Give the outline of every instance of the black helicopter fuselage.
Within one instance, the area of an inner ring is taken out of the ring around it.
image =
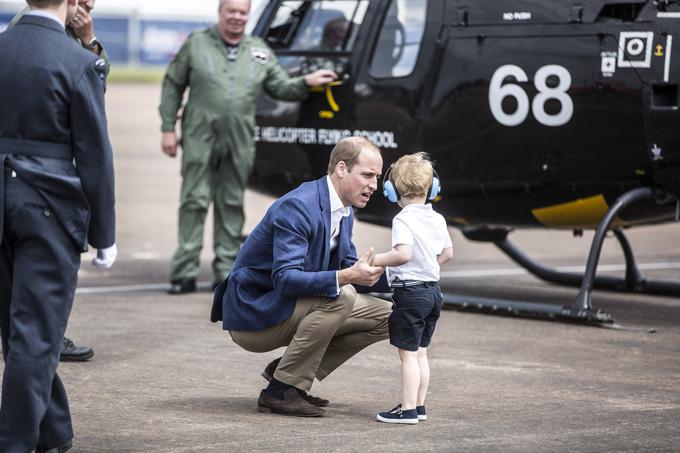
[[[278,196],[300,183],[324,175],[331,148],[341,137],[364,134],[382,148],[385,167],[402,155],[423,149],[431,155],[443,184],[437,208],[451,224],[463,227],[482,226],[580,228],[594,227],[617,197],[631,189],[648,185],[656,190],[655,200],[635,204],[616,220],[622,226],[673,220],[680,195],[680,116],[678,86],[680,76],[680,28],[680,9],[673,3],[648,0],[523,1],[513,0],[356,0],[270,1],[254,30],[274,48],[282,65],[294,76],[322,67],[334,69],[340,76],[339,84],[311,93],[309,99],[300,103],[278,102],[264,95],[258,105],[257,154],[251,186]],[[388,225],[399,207],[376,195],[358,217],[373,223]]]

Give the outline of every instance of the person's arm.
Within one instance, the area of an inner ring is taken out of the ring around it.
[[[398,244],[391,251],[375,255],[372,262],[373,266],[390,267],[396,267],[407,263],[412,258],[412,245]]]
[[[337,75],[333,71],[322,69],[300,77],[291,78],[279,64],[273,52],[269,49],[270,55],[267,65],[267,73],[264,84],[264,88],[268,94],[277,99],[290,101],[301,100],[306,98],[308,94],[308,88],[319,86],[329,83],[337,79]]]
[[[337,271],[337,278],[339,287],[349,284],[351,284],[368,287],[374,286],[380,279],[384,271],[384,267],[374,265],[370,264],[373,258],[374,249],[370,246],[369,250],[350,267]]]
[[[389,286],[384,272],[384,268],[372,266],[374,268],[369,270],[369,275],[367,279],[368,286],[354,280],[350,282],[359,293],[378,292],[385,292],[389,291]],[[353,271],[364,269],[362,264],[357,264],[359,260],[355,246],[352,240],[350,240],[350,249],[348,253],[341,261],[340,268],[345,269],[355,266],[362,268],[360,269],[355,268]],[[338,275],[338,292],[342,285],[341,282],[349,281],[354,279],[345,275],[341,278],[339,270]],[[369,248],[369,251],[361,259],[365,261],[370,265],[370,261],[372,260],[373,248]],[[353,231],[353,223],[354,215],[352,214],[349,219],[347,225],[349,231]]]
[[[443,237],[443,249],[441,253],[437,256],[437,261],[440,265],[445,263],[449,261],[453,258],[453,251],[452,242],[450,234],[448,230],[448,226],[445,219],[440,216],[439,218],[442,237]]]
[[[273,230],[273,251],[272,280],[275,290],[282,296],[296,298],[314,296],[337,297],[337,291],[335,271],[306,271],[304,265],[309,251],[309,239],[312,228],[307,209],[301,200],[290,199],[280,205],[272,214]]]
[[[393,219],[392,226],[392,250],[376,255],[373,262],[374,265],[389,267],[396,267],[406,263],[412,258],[412,248],[414,240],[413,233],[406,223],[398,216]]]
[[[372,249],[351,267],[340,271],[305,271],[304,266],[307,255],[316,251],[310,251],[308,238],[312,230],[307,207],[300,200],[290,199],[280,206],[273,215],[274,231],[274,259],[272,271],[272,279],[275,289],[280,295],[293,298],[316,296],[336,298],[338,293],[338,286],[353,283],[370,286],[377,282],[385,269],[371,266],[367,262],[372,253]]]
[[[86,68],[77,83],[71,104],[70,121],[72,125],[72,140],[75,163],[85,196],[90,208],[90,220],[88,232],[88,242],[97,249],[107,249],[115,245],[115,220],[114,173],[111,144],[109,140],[104,101],[105,70],[103,60],[99,59]]]
[[[175,130],[175,126],[177,119],[177,115],[182,103],[184,92],[188,86],[191,68],[190,63],[190,37],[182,46],[168,67],[162,84],[161,99],[159,110],[162,122],[161,126],[162,136],[161,148],[164,153],[171,157],[175,157],[177,153],[177,138]]]
[[[453,248],[454,247],[450,246],[448,247],[443,249],[443,250],[437,257],[437,261],[440,265],[445,263],[449,261],[453,258]]]
[[[67,26],[67,31],[70,31],[70,35],[79,40],[82,46],[96,55],[101,57],[106,63],[106,76],[108,76],[110,69],[110,61],[108,55],[102,45],[96,37],[94,26],[94,21],[90,13],[80,6],[78,6],[76,15]]]

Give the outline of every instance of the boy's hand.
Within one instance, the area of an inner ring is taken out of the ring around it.
[[[364,261],[370,266],[372,266],[375,255],[374,254],[374,249],[373,247],[369,247],[369,248],[365,254],[360,258],[359,257],[359,261]]]

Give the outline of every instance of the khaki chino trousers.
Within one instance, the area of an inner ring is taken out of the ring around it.
[[[391,303],[377,298],[357,293],[351,284],[342,287],[337,299],[315,297],[298,299],[293,313],[286,321],[262,331],[229,331],[233,341],[244,349],[253,352],[267,352],[283,346],[287,346],[274,375],[277,380],[302,390],[309,391],[315,377],[321,381],[343,363],[367,346],[388,338],[388,318],[391,312]]]

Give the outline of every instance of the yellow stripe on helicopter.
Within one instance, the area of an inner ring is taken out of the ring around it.
[[[591,197],[583,198],[568,202],[548,206],[534,209],[531,211],[534,217],[541,223],[549,227],[562,228],[594,228],[608,211],[609,207],[603,195],[601,194]],[[613,223],[614,226],[619,226],[623,224],[623,220],[616,218]]]

